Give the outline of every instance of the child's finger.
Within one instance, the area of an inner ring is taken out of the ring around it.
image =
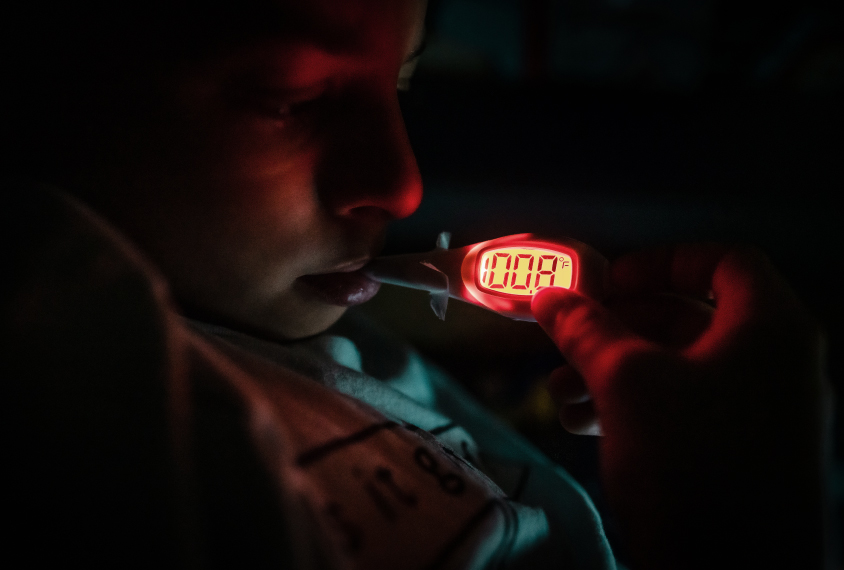
[[[548,390],[552,398],[557,405],[561,406],[565,404],[576,404],[585,402],[589,400],[590,396],[584,380],[576,370],[571,366],[567,364],[554,370],[551,374],[548,381]]]
[[[664,291],[700,298],[713,297],[716,306],[711,324],[701,337],[697,348],[717,350],[734,343],[729,339],[741,330],[761,326],[763,321],[782,320],[805,314],[798,300],[764,254],[755,248],[747,246],[729,246],[721,244],[684,244],[671,247],[659,248],[631,254],[616,261],[610,269],[610,280],[615,291],[653,293]]]
[[[580,435],[587,435],[600,436],[602,433],[593,402],[591,400],[576,404],[568,404],[561,407],[559,413],[559,420],[564,429],[573,434]]]
[[[585,382],[578,372],[572,366],[565,364],[552,372],[548,382],[548,389],[552,398],[559,407],[558,416],[562,427],[572,434],[583,435],[602,435],[593,401],[587,389]]]
[[[634,352],[659,350],[655,345],[631,332],[613,315],[597,302],[570,290],[558,288],[546,288],[538,292],[533,298],[532,311],[538,322],[555,343],[568,361],[586,381],[592,394],[603,386],[597,385],[610,379],[625,357]]]
[[[603,304],[633,332],[664,347],[677,349],[685,347],[696,341],[711,324],[713,309],[711,305],[689,297],[670,293],[662,293],[610,298]]]
[[[805,309],[800,301],[766,256],[761,251],[751,247],[738,247],[730,250],[722,259],[714,271],[712,287],[716,305],[712,324],[693,349],[702,353],[718,352],[729,346],[743,346],[748,338],[766,339],[768,344],[785,343],[782,347],[797,351],[798,338],[815,345],[821,336],[819,325]]]
[[[679,293],[702,299],[707,298],[712,288],[712,280],[715,269],[731,247],[723,244],[706,243],[702,244],[686,244],[662,247],[640,251],[626,255],[613,262],[610,268],[610,282],[614,291],[624,293],[655,293],[668,292]]]
[[[773,298],[780,302],[788,298],[796,301],[796,297],[763,252],[753,247],[734,247],[725,254],[715,269],[712,280],[712,289],[718,309],[728,313],[737,312],[746,316],[757,314],[761,311],[767,313],[773,308],[769,306]]]

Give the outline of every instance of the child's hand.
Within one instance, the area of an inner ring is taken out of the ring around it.
[[[712,306],[704,302],[672,294],[665,293],[618,296],[610,299],[603,305],[633,332],[666,348],[680,349],[686,347],[697,339],[710,324],[713,312]],[[596,416],[594,404],[585,382],[575,367],[565,364],[553,372],[549,380],[548,389],[553,399],[560,408],[559,414],[561,423],[569,432],[584,435],[601,435],[601,430]]]
[[[573,432],[596,433],[600,423],[602,472],[606,492],[624,527],[634,561],[648,567],[680,568],[738,566],[742,561],[753,567],[818,567],[821,557],[822,338],[819,328],[765,257],[754,249],[698,244],[645,252],[619,259],[611,267],[612,296],[605,306],[565,289],[546,289],[534,297],[533,313],[570,363],[553,375],[550,388],[561,407],[561,422]],[[714,310],[706,301],[714,297]]]

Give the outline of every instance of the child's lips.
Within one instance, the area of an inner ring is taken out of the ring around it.
[[[346,307],[361,304],[371,299],[379,290],[380,284],[363,274],[360,269],[366,262],[362,262],[347,265],[329,273],[306,275],[301,277],[296,280],[305,285],[308,291],[329,304]]]

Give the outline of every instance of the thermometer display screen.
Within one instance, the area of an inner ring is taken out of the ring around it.
[[[573,264],[571,256],[554,250],[528,247],[500,247],[487,250],[479,256],[477,282],[480,289],[489,293],[524,296],[532,296],[539,288],[551,286],[570,288],[573,276]]]

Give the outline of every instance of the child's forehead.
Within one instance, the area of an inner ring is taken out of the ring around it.
[[[279,8],[279,36],[291,39],[298,39],[331,50],[379,48],[385,49],[396,48],[395,42],[401,42],[401,48],[412,48],[420,31],[427,0],[309,0],[305,2],[298,0],[276,0]]]
[[[293,0],[270,0],[275,4],[270,12],[273,22],[256,22],[253,33],[247,33],[238,44],[215,54],[197,69],[202,73],[210,72],[206,79],[228,81],[253,80],[263,82],[270,78],[287,88],[314,84],[330,75],[354,74],[359,70],[392,69],[417,52],[423,36],[426,0]]]

